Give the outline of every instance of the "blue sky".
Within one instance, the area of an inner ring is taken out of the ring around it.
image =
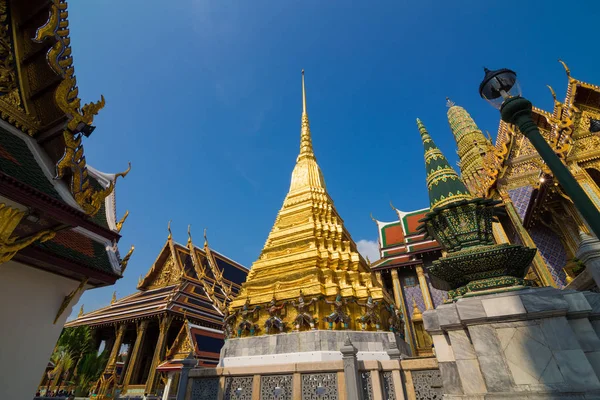
[[[119,298],[134,291],[139,277],[150,268],[167,237],[167,222],[171,219],[174,239],[185,244],[188,223],[200,246],[203,227],[208,229],[210,246],[249,267],[259,254],[286,193],[299,145],[301,106],[300,70],[306,69],[307,98],[315,151],[330,193],[354,241],[377,241],[377,231],[368,214],[386,222],[395,219],[388,202],[407,212],[427,206],[423,153],[414,119],[421,118],[442,151],[455,163],[455,144],[446,119],[445,96],[467,109],[481,128],[495,136],[499,114],[477,96],[483,65],[493,68],[508,67],[518,72],[524,94],[540,107],[548,109],[553,103],[545,84],[551,84],[562,99],[567,81],[558,57],[567,62],[574,77],[600,85],[595,23],[600,13],[600,2],[524,1],[373,1],[179,0],[170,2],[150,0],[70,1],[69,6],[70,27],[76,74],[82,99],[87,103],[105,95],[106,106],[95,119],[96,131],[84,143],[87,162],[104,172],[119,172],[132,162],[132,172],[117,185],[118,215],[130,210],[119,247],[125,252],[132,243],[137,247],[124,277],[113,287],[87,291],[82,298],[86,311],[108,304],[114,289]]]

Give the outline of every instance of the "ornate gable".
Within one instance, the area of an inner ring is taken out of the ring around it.
[[[165,360],[173,360],[184,359],[191,355],[195,355],[196,351],[194,342],[191,335],[189,326],[189,322],[186,321],[182,326],[173,344],[166,353]]]

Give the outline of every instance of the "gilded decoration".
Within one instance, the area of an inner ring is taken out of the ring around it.
[[[389,308],[385,305],[393,304],[393,300],[378,281],[361,255],[345,227],[326,189],[325,181],[314,152],[308,115],[304,79],[302,74],[302,112],[300,128],[300,148],[292,174],[289,190],[266,241],[260,256],[254,263],[238,297],[232,299],[228,316],[232,322],[226,328],[230,331],[232,325],[237,328],[241,322],[245,322],[240,335],[260,335],[292,330],[329,329],[360,329],[360,323],[356,321],[364,314],[357,301],[364,305],[370,294],[372,301],[382,305],[382,329],[388,329]],[[241,315],[245,307],[253,311],[250,319]],[[369,324],[368,330],[375,330],[375,324]],[[276,298],[275,306],[270,302]]]
[[[0,59],[3,60],[0,64],[0,117],[26,133],[32,135],[38,131],[39,127],[39,122],[27,114],[23,104],[22,95],[19,85],[14,47],[13,45],[11,17],[10,17],[8,0],[0,0]]]
[[[55,40],[47,55],[47,60],[53,71],[59,75],[62,79],[55,92],[55,103],[69,119],[63,132],[63,137],[65,144],[65,153],[56,165],[56,179],[62,179],[68,170],[71,175],[71,191],[76,201],[88,215],[93,216],[98,212],[107,196],[111,194],[114,189],[114,181],[111,181],[108,187],[101,190],[94,189],[90,183],[86,163],[82,141],[83,136],[89,136],[94,129],[92,125],[94,117],[104,106],[105,102],[103,96],[98,102],[81,105],[81,100],[78,96],[78,89],[75,76],[69,36],[67,3],[63,0],[53,0],[48,21],[37,30],[34,41],[40,43],[46,40]],[[115,179],[120,176],[124,178],[129,171],[130,165],[128,170],[122,173],[116,174]]]
[[[14,235],[15,230],[27,214],[27,212],[11,207],[4,203],[0,203],[0,264],[10,261],[20,250],[32,244],[37,241],[44,242],[55,237],[56,232],[52,230],[43,230],[29,236],[20,238]]]
[[[135,246],[132,245],[129,250],[128,252],[125,256],[121,261],[120,263],[121,269],[121,275],[123,275],[127,267],[129,261],[135,249]]]
[[[86,283],[87,285],[88,278],[84,278],[81,282],[78,287],[74,289],[71,293],[64,297],[63,301],[61,304],[53,322],[55,325],[57,322],[76,296],[84,290]],[[82,307],[80,311],[83,311],[83,305]]]

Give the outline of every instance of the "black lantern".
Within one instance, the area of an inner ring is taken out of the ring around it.
[[[514,71],[507,69],[502,69],[491,71],[484,67],[485,74],[484,78],[479,87],[479,93],[481,97],[489,102],[493,106],[498,109],[500,109],[503,102],[508,98],[521,96],[521,90]]]

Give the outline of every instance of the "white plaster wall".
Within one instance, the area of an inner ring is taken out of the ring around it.
[[[77,295],[55,325],[53,322],[65,296],[78,287],[79,282],[11,261],[0,265],[0,399],[14,399],[25,400],[32,399],[39,384],[49,359],[66,319],[70,315],[72,307],[79,299]]]

